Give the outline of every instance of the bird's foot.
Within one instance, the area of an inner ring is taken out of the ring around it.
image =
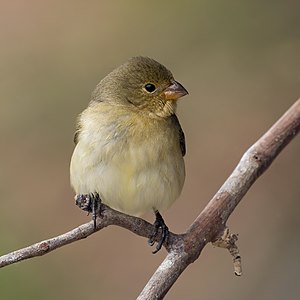
[[[154,254],[158,252],[161,248],[164,242],[167,241],[169,234],[169,230],[164,221],[161,215],[158,211],[155,211],[156,219],[153,225],[155,226],[155,231],[153,235],[149,238],[148,243],[151,246],[153,246],[155,242],[155,238],[158,234],[159,233],[159,229],[161,229],[161,238],[158,243],[155,250],[151,252]]]
[[[88,214],[92,213],[92,217],[94,224],[94,230],[96,230],[96,220],[97,216],[101,216],[101,199],[98,193],[92,193],[88,194],[81,194],[75,195],[75,202],[77,206],[83,210],[88,212]]]

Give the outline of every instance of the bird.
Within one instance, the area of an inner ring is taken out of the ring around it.
[[[159,211],[165,211],[180,196],[185,180],[185,168],[184,157],[186,153],[185,136],[176,114],[177,100],[189,93],[179,82],[175,80],[171,72],[163,65],[151,58],[142,56],[135,56],[126,61],[103,78],[92,93],[91,99],[87,107],[78,117],[74,138],[75,146],[71,159],[70,168],[70,181],[75,193],[75,202],[80,208],[93,214],[94,230],[96,226],[96,219],[102,203],[116,210],[132,216],[139,216],[152,210],[155,215],[155,232],[149,239],[149,244],[153,247],[155,238],[161,229],[160,239],[153,253],[158,252],[169,237],[169,231]]]

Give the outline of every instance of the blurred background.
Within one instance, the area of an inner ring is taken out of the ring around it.
[[[152,57],[167,66],[191,94],[180,101],[178,115],[186,135],[187,145],[186,166],[187,176],[184,190],[179,200],[163,215],[171,231],[179,233],[184,232],[229,175],[246,149],[260,137],[300,96],[300,2],[296,1],[125,1],[16,1],[0,0],[0,7],[0,155],[0,185],[1,199],[0,222],[0,255],[60,234],[91,219],[74,205],[73,192],[69,185],[69,162],[74,146],[72,141],[76,117],[88,104],[92,90],[106,74],[132,56],[141,55]],[[240,279],[234,276],[231,258],[226,251],[207,245],[199,259],[186,270],[167,295],[165,299],[295,299],[299,297],[300,209],[300,138],[298,137],[283,151],[270,168],[254,185],[231,216],[228,223],[232,232],[238,233],[244,273]],[[47,255],[6,267],[0,271],[1,299],[135,299],[147,281],[166,255],[165,249],[153,256],[145,239],[117,227],[110,227],[88,238],[57,250]],[[153,214],[144,217],[153,223]]]

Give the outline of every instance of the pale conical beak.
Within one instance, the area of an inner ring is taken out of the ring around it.
[[[170,86],[164,90],[164,94],[166,99],[169,100],[176,100],[179,98],[184,96],[188,94],[188,91],[178,82],[174,80]]]

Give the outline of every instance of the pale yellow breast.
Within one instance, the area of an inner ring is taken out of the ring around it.
[[[176,129],[163,119],[152,119],[121,107],[108,107],[85,111],[82,115],[82,132],[79,137],[79,141],[74,151],[71,162],[71,182],[77,194],[87,194],[93,192],[98,192],[103,202],[116,209],[132,215],[139,215],[154,208],[160,210],[168,208],[179,196],[183,186],[185,176],[184,163],[181,153]]]

